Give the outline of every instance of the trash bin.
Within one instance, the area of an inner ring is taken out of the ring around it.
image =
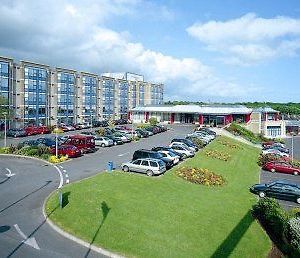
[[[113,168],[113,162],[111,161],[109,161],[107,165],[107,168],[108,172],[112,172]]]

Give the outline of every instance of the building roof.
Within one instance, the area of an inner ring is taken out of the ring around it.
[[[261,107],[253,110],[254,112],[267,113],[275,113],[279,112],[279,111],[272,109],[274,108],[268,107]]]
[[[132,109],[133,112],[155,112],[176,113],[189,113],[210,114],[220,115],[227,114],[248,114],[252,112],[252,109],[250,109],[244,106],[238,105],[232,106],[234,105],[222,105],[224,106],[216,105],[182,105],[168,106],[162,105],[160,106],[139,106]]]

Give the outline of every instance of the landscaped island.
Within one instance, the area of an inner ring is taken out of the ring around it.
[[[191,183],[178,176],[176,172],[178,165],[161,177],[151,177],[125,172],[102,173],[96,176],[64,187],[62,191],[68,199],[63,209],[58,208],[58,192],[53,193],[47,202],[46,211],[51,220],[66,231],[90,243],[126,256],[143,257],[229,257],[266,257],[271,245],[269,239],[258,224],[252,217],[250,212],[252,205],[256,202],[256,198],[249,193],[249,187],[258,182],[259,168],[257,164],[259,150],[224,137],[219,137],[192,159],[178,166],[187,167],[207,169],[225,178],[225,184],[221,186],[210,186]],[[227,154],[231,157],[226,161],[204,154],[213,150]],[[242,146],[239,148],[232,148],[236,145]]]

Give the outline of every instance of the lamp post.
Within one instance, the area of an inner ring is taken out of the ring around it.
[[[4,147],[8,146],[7,145],[7,113],[6,112],[2,113],[4,114]]]
[[[58,157],[58,119],[56,119],[56,123],[55,134],[55,153],[57,159]]]
[[[294,155],[294,136],[292,133],[292,140],[291,147],[292,151],[291,156],[292,161],[293,161]]]

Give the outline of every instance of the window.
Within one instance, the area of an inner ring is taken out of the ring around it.
[[[153,167],[158,167],[158,164],[156,162],[152,161],[150,161],[150,166]]]
[[[141,160],[135,160],[133,163],[133,164],[138,165],[142,164],[141,163]]]
[[[143,160],[141,164],[143,166],[149,166],[148,161],[144,160]]]

